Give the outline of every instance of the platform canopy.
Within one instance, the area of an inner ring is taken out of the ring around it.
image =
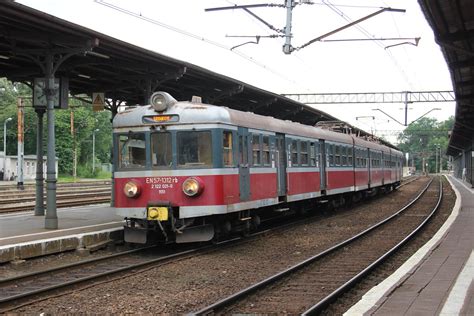
[[[418,0],[426,18],[434,31],[436,41],[440,46],[447,62],[451,75],[455,94],[456,102],[455,125],[449,140],[448,154],[454,156],[463,151],[472,148],[474,140],[474,25],[474,12],[472,0],[447,1],[443,0]]]
[[[42,52],[50,51],[73,55],[58,67],[55,77],[69,77],[70,94],[74,96],[90,95],[94,92],[105,92],[105,97],[117,104],[124,101],[129,105],[144,104],[152,92],[161,90],[169,93],[179,100],[191,100],[192,96],[201,96],[204,102],[297,122],[311,126],[322,121],[338,121],[338,119],[326,113],[278,94],[272,93],[183,61],[177,60],[130,44],[28,7],[12,1],[2,1],[0,5],[0,77],[5,77],[12,81],[25,83],[31,86],[33,78],[42,77],[44,72],[33,59],[41,59]],[[346,124],[353,132],[363,136],[371,135],[353,126]],[[392,145],[382,140],[386,145]]]

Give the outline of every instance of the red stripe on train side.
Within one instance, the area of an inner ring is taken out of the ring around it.
[[[250,200],[258,200],[270,198],[275,198],[277,195],[277,176],[276,172],[274,173],[252,173],[250,176],[250,189],[251,193]]]
[[[293,195],[311,192],[320,192],[320,172],[291,172],[287,174],[288,188],[287,187],[288,195]]]
[[[359,169],[356,169],[355,176],[355,185],[358,186],[364,186],[368,185],[369,178],[369,174],[367,169],[363,170]]]
[[[328,171],[327,188],[329,190],[354,186],[354,171],[352,170],[343,170],[339,171],[335,170]]]

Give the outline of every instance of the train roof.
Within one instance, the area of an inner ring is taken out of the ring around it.
[[[155,125],[164,125],[168,126],[179,125],[206,124],[221,124],[233,126],[240,126],[254,129],[279,133],[283,133],[290,136],[295,135],[311,138],[322,139],[349,144],[355,144],[364,147],[386,152],[390,152],[389,148],[383,145],[355,137],[351,135],[331,131],[286,120],[282,120],[267,116],[258,115],[251,112],[244,112],[220,106],[185,101],[183,102],[177,102],[162,113],[157,113],[151,105],[141,106],[130,108],[116,115],[113,122],[113,127],[116,129],[137,128],[147,126],[143,122],[143,117],[161,115],[174,115],[179,117],[179,122],[163,123],[158,123]]]
[[[246,127],[252,129],[268,131],[290,135],[297,135],[310,138],[322,138],[334,141],[353,144],[352,138],[350,135],[333,132],[314,127],[293,122],[280,120],[272,117],[255,114],[251,112],[246,112],[235,110],[225,107],[210,105],[201,103],[185,102],[178,102],[160,115],[179,115],[179,122],[164,124],[169,126],[176,125],[207,124],[221,124]],[[135,128],[144,126],[142,119],[145,116],[151,116],[159,114],[150,106],[148,105],[128,109],[116,115],[113,122],[113,128]]]

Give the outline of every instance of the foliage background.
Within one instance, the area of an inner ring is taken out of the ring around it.
[[[60,175],[73,175],[73,157],[74,139],[77,146],[77,176],[82,177],[94,177],[99,171],[101,163],[110,163],[112,144],[111,111],[93,112],[90,104],[78,100],[70,99],[68,110],[55,110],[56,154],[58,158],[58,169]],[[36,155],[36,143],[37,115],[31,105],[31,88],[22,84],[13,84],[4,78],[0,78],[0,118],[1,130],[0,151],[3,151],[3,123],[9,116],[13,120],[7,123],[7,155],[17,155],[17,99],[20,97],[24,98],[25,112],[25,155]],[[92,172],[92,134],[95,129],[100,129],[96,134],[95,150],[96,154],[96,171]],[[47,143],[47,120],[45,113],[43,124],[43,135],[44,155],[46,155]],[[74,115],[75,138],[71,133],[71,111]]]

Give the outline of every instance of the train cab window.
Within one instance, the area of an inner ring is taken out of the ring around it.
[[[234,166],[233,153],[233,135],[231,131],[224,131],[223,134],[223,163],[224,167],[232,167]]]
[[[187,131],[183,132],[177,132],[178,167],[183,168],[212,167],[212,139],[210,131]]]
[[[297,145],[298,141],[296,140],[292,140],[291,145],[291,158],[292,166],[297,166],[298,164],[298,149]]]
[[[170,133],[166,132],[167,133],[152,133],[151,136],[152,165],[153,167],[164,168],[172,168],[172,141]]]
[[[301,156],[301,165],[304,166],[308,166],[309,162],[308,156],[309,158],[308,147],[308,142],[304,141],[301,141],[300,144],[301,148],[300,152]]]
[[[252,148],[253,164],[254,166],[258,166],[261,165],[261,160],[260,141],[260,135],[253,135],[252,138]]]
[[[146,150],[145,133],[134,133],[132,134],[124,135],[120,135],[118,140],[119,156],[119,169],[141,169],[145,168],[146,164]]]
[[[265,165],[269,165],[271,164],[270,153],[270,141],[269,136],[263,136],[262,148],[263,152],[263,164]]]
[[[310,145],[310,166],[314,166],[319,167],[317,164],[317,158],[316,147],[314,142],[311,142]]]

